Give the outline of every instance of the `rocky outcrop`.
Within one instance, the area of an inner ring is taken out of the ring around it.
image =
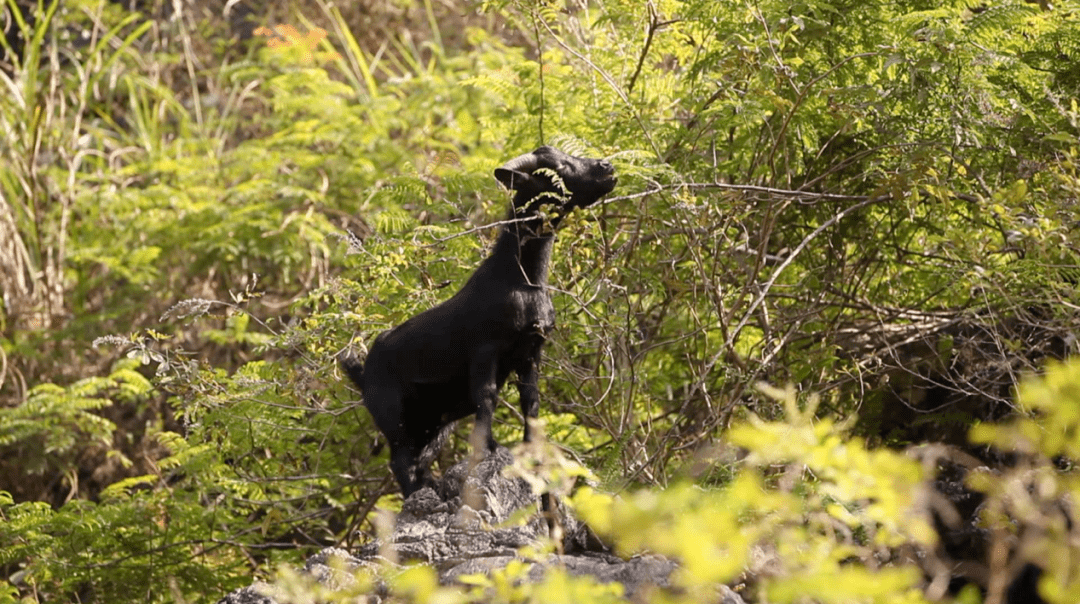
[[[306,563],[304,571],[326,586],[346,586],[353,581],[351,572],[363,567],[419,561],[429,564],[436,569],[443,584],[453,584],[460,576],[499,570],[515,559],[527,563],[529,580],[540,581],[549,568],[561,568],[571,575],[596,577],[597,581],[622,583],[628,599],[647,585],[667,586],[669,577],[676,566],[673,561],[657,556],[639,556],[623,559],[613,554],[579,521],[559,511],[564,530],[563,553],[526,559],[517,551],[524,546],[538,544],[549,533],[547,523],[539,513],[522,522],[506,522],[517,512],[538,504],[525,480],[502,477],[502,468],[513,462],[509,452],[501,448],[468,472],[468,462],[461,462],[449,470],[441,480],[438,490],[426,488],[415,493],[406,501],[391,535],[366,544],[353,553],[331,547],[314,555]],[[273,585],[258,584],[227,595],[218,604],[275,604]],[[716,601],[726,604],[743,604],[741,597],[724,587]],[[380,602],[383,594],[375,593],[366,596],[366,603]],[[336,558],[340,561],[330,565],[331,558]]]

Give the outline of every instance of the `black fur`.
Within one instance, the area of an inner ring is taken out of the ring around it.
[[[364,364],[351,356],[342,360],[344,370],[363,393],[365,405],[391,446],[391,468],[405,498],[422,487],[433,485],[429,466],[454,420],[477,414],[473,444],[493,452],[497,446],[490,429],[498,393],[512,371],[516,373],[522,411],[526,419],[524,441],[532,440],[527,419],[537,417],[539,404],[537,368],[543,343],[554,324],[554,309],[546,285],[555,228],[572,209],[592,205],[615,187],[614,168],[608,161],[573,157],[551,147],[544,147],[514,159],[495,171],[496,178],[515,193],[507,224],[503,226],[492,253],[453,297],[376,337]]]

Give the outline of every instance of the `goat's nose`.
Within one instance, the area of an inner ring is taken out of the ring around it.
[[[612,163],[607,160],[600,160],[599,164],[604,170],[609,172],[614,171],[614,167]]]

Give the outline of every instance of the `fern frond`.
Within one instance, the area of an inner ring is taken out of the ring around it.
[[[942,20],[957,16],[957,11],[952,8],[939,8],[930,10],[916,11],[895,17],[895,22],[904,29],[909,30],[918,28],[923,26],[929,21]]]
[[[1024,3],[1007,3],[989,6],[974,15],[967,23],[967,27],[970,37],[977,41],[988,41],[994,39],[999,33],[1021,29],[1026,29],[1027,18],[1038,13],[1032,5]]]
[[[414,224],[414,219],[411,214],[399,208],[389,208],[375,215],[375,227],[378,232],[383,234],[398,233],[408,230]]]

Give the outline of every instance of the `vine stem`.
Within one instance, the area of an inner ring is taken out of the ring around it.
[[[736,327],[730,331],[724,344],[705,366],[701,373],[702,379],[697,382],[691,390],[689,397],[703,387],[705,378],[712,370],[721,357],[733,349],[734,343],[738,335],[764,300],[780,275],[809,244],[813,240],[824,231],[837,223],[849,214],[869,205],[891,199],[888,194],[879,196],[862,198],[862,200],[840,211],[805,237],[773,272]]]
[[[891,195],[882,195],[868,198],[840,211],[804,238],[799,244],[775,270],[763,287],[756,298],[747,310],[737,326],[730,332],[724,348],[719,352],[710,363],[710,368],[724,351],[732,347],[735,339],[765,298],[780,275],[806,247],[814,239],[824,231],[840,221],[847,215],[868,205],[890,199]]]
[[[540,87],[540,105],[538,119],[538,133],[541,145],[546,144],[543,129],[545,108],[546,102],[544,72],[543,45],[540,37],[539,22],[539,18],[536,11],[532,11],[534,33],[536,40],[537,51],[538,75]]]
[[[660,21],[657,11],[653,2],[649,1],[647,4],[649,15],[649,23],[646,34],[646,38],[641,52],[639,55],[635,70],[630,79],[627,86],[627,95],[631,94],[637,79],[642,71],[644,62],[652,43],[655,33],[665,26],[678,22],[678,19],[666,21]]]
[[[609,73],[568,44],[543,20],[538,20],[559,46],[566,51],[582,61],[603,78],[629,109],[633,118],[638,125],[657,158],[663,158],[660,150],[643,121],[639,113],[625,92]]]

